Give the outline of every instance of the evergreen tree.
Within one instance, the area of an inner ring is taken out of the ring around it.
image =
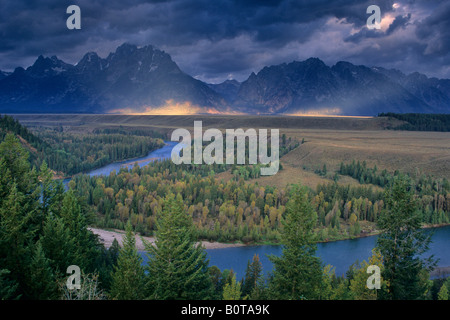
[[[212,297],[213,300],[219,300],[222,298],[223,292],[223,288],[224,284],[222,280],[222,273],[220,269],[216,266],[214,265],[210,267],[209,266],[208,270],[210,278],[212,283],[214,294]]]
[[[63,278],[66,274],[67,267],[71,265],[79,265],[81,261],[76,254],[76,248],[74,240],[71,236],[70,231],[64,223],[63,219],[56,216],[52,213],[47,215],[40,241],[46,256],[50,261],[50,264],[56,275]]]
[[[116,264],[117,262],[120,250],[120,246],[116,238],[115,237],[109,249],[108,248],[108,252],[111,258],[112,262],[112,264]]]
[[[39,240],[35,246],[29,269],[26,275],[28,282],[27,280],[26,296],[31,299],[35,300],[52,299],[58,299],[58,284],[50,265],[50,261],[46,257],[40,241]]]
[[[75,196],[73,190],[70,190],[64,193],[60,211],[60,215],[74,242],[75,246],[76,264],[85,272],[93,272],[95,268],[94,264],[95,260],[101,253],[98,237],[91,232],[88,228],[86,214],[80,203],[80,199]]]
[[[117,263],[112,276],[112,281],[110,295],[111,299],[126,300],[138,300],[144,298],[144,269],[142,265],[142,259],[137,251],[135,241],[135,236],[132,230],[131,222],[128,222],[126,226],[126,233],[123,239],[123,247],[120,249]]]
[[[398,175],[394,179],[393,185],[387,190],[385,195],[386,203],[386,208],[380,215],[378,221],[378,226],[382,232],[377,240],[377,248],[383,257],[384,265],[383,278],[388,282],[388,299],[418,299],[423,298],[427,289],[421,280],[421,274],[423,269],[431,270],[435,264],[432,257],[425,259],[420,256],[428,250],[432,235],[421,230],[421,217],[417,209],[416,199],[414,197],[414,193],[408,178],[402,175]]]
[[[240,300],[241,298],[241,282],[237,282],[236,280],[236,276],[234,275],[231,281],[231,283],[226,283],[223,290],[223,300]]]
[[[114,269],[117,264],[118,257],[120,250],[120,245],[115,237],[112,244],[108,249],[104,248],[101,249],[101,254],[97,258],[95,262],[96,268],[98,272],[98,279],[100,284],[101,282],[101,287],[106,291],[104,292],[109,292],[111,287],[112,280],[112,276]]]
[[[58,282],[64,278],[66,268],[73,264],[79,265],[81,269],[98,267],[93,262],[98,260],[100,245],[92,233],[88,230],[86,221],[78,199],[74,196],[72,191],[65,194],[61,183],[53,180],[53,175],[44,161],[38,174],[35,169],[31,169],[27,159],[28,154],[17,138],[8,134],[0,145],[0,266],[3,271],[0,277],[0,282],[5,284],[5,290],[0,290],[1,295],[6,297],[19,296],[25,299],[50,299],[57,298]]]
[[[246,267],[245,277],[243,281],[242,290],[242,294],[245,298],[245,296],[249,296],[258,286],[258,284],[260,280],[263,276],[262,271],[262,265],[260,261],[259,257],[256,253],[253,257],[252,262],[248,261],[247,268]]]
[[[22,294],[25,284],[23,275],[28,272],[32,253],[31,249],[33,245],[34,228],[30,230],[30,223],[32,216],[32,212],[26,212],[22,204],[25,202],[23,194],[18,191],[16,183],[13,183],[10,193],[2,203],[0,207],[0,267],[7,269],[11,272],[10,277],[13,281],[19,282],[19,292]]]
[[[28,154],[22,146],[18,139],[9,133],[0,145],[0,265],[2,269],[7,269],[9,281],[17,288],[16,293],[27,298],[31,298],[28,294],[32,291],[31,287],[34,285],[27,276],[31,271],[32,262],[40,252],[34,252],[35,242],[39,235],[37,232],[39,228],[34,219],[39,213],[39,189],[36,171],[31,169],[27,160]]]
[[[48,167],[46,162],[44,161],[40,168],[39,173],[39,178],[41,182],[41,199],[40,203],[41,209],[40,211],[41,215],[41,224],[43,224],[43,221],[49,212],[59,212],[61,203],[63,199],[64,193],[64,188],[60,180],[53,179],[53,174]]]
[[[349,289],[349,280],[345,278],[340,278],[340,280],[337,285],[335,289],[334,289],[330,298],[332,300],[350,300],[352,299],[352,295],[350,290]]]
[[[266,278],[264,276],[260,276],[257,281],[256,286],[252,291],[249,297],[249,299],[254,300],[268,300],[273,298],[270,296],[268,291]]]
[[[21,296],[17,296],[16,293],[17,290],[19,285],[17,282],[10,279],[9,278],[10,271],[6,269],[0,269],[0,300],[10,300],[17,299]]]
[[[331,265],[326,265],[323,270],[323,277],[320,300],[330,300],[332,296],[333,290],[332,286],[333,280],[335,277],[335,272],[334,267],[333,269]]]
[[[34,170],[30,171],[30,166],[28,159],[29,154],[22,146],[19,140],[13,134],[8,134],[0,145],[0,204],[9,192],[10,187],[15,183],[18,191],[26,196],[27,204],[32,203],[37,201],[39,197],[39,190],[37,190],[37,176]],[[32,193],[34,197],[29,197]]]
[[[213,290],[212,283],[208,273],[208,262],[204,248],[199,244],[195,244],[196,238],[192,217],[185,212],[183,200],[180,194],[175,198],[173,194],[170,194],[165,197],[164,207],[158,218],[157,223],[155,246],[144,241],[149,259],[148,266],[149,279],[147,286],[148,297],[152,299],[172,300],[179,299],[192,299],[196,300],[209,298]]]
[[[294,186],[287,208],[287,215],[283,225],[281,236],[281,241],[283,245],[282,255],[279,257],[273,255],[269,257],[272,262],[274,267],[273,276],[269,283],[269,289],[274,298],[286,300],[309,299],[317,299],[320,295],[320,290],[322,283],[322,267],[320,259],[315,256],[316,247],[313,230],[317,220],[317,216],[312,207],[308,198],[308,193],[305,187]]]
[[[449,300],[448,294],[448,290],[446,284],[444,283],[441,288],[438,294],[438,300]]]

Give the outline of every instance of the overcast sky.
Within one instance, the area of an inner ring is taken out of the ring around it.
[[[66,62],[76,64],[86,52],[95,51],[103,58],[124,42],[139,45],[151,44],[169,53],[182,70],[201,80],[213,83],[221,82],[227,79],[245,80],[251,72],[257,72],[265,66],[317,57],[330,65],[342,60],[358,64],[398,69],[406,73],[417,71],[440,78],[450,78],[450,1],[430,0],[371,1],[339,0],[335,1],[319,0],[246,1],[242,0],[176,0],[162,1],[126,0],[13,0],[1,0],[0,5],[0,70],[13,71],[18,65],[25,68],[33,64],[39,54],[46,56],[55,55]],[[66,9],[71,3],[81,7],[81,30],[68,30],[66,26]],[[368,30],[365,24],[369,16],[366,12],[367,7],[374,4],[381,8],[382,17],[381,30]]]

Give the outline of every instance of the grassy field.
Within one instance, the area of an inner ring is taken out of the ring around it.
[[[305,138],[305,143],[282,158],[283,167],[288,170],[286,180],[297,172],[300,176],[302,171],[312,172],[326,164],[329,172],[337,170],[341,162],[347,163],[353,160],[366,161],[369,168],[375,165],[380,169],[385,169],[389,172],[398,171],[413,173],[418,172],[439,177],[450,177],[450,134],[437,132],[422,132],[377,130],[373,131],[313,129],[301,130],[294,130],[288,129],[285,134],[300,139]]]
[[[366,161],[369,168],[375,165],[380,169],[385,169],[391,172],[395,170],[412,173],[417,172],[450,179],[450,132],[425,132],[385,130],[387,126],[400,123],[398,120],[390,120],[386,118],[319,117],[240,116],[201,115],[197,116],[140,116],[118,115],[34,115],[12,115],[29,128],[44,127],[63,127],[65,131],[91,132],[96,129],[119,128],[126,130],[146,129],[161,132],[170,137],[170,133],[177,128],[192,128],[195,120],[203,120],[203,129],[212,128],[226,129],[247,128],[255,128],[280,129],[280,134],[306,142],[283,157],[281,161],[284,169],[272,176],[258,178],[258,183],[265,185],[284,186],[289,183],[301,182],[313,188],[319,183],[328,182],[341,162],[347,163],[353,160]],[[321,168],[325,163],[329,173],[328,177],[321,177],[313,172]],[[340,176],[339,183],[359,183],[353,179]],[[232,176],[228,173],[222,173],[221,177],[228,178]]]
[[[42,126],[55,127],[62,126],[72,130],[92,130],[96,128],[108,128],[121,126],[125,128],[149,128],[165,130],[183,127],[184,128],[192,127],[195,121],[202,121],[205,128],[211,127],[218,128],[258,128],[301,129],[318,129],[353,130],[383,130],[389,126],[404,123],[398,120],[383,118],[357,117],[319,117],[269,116],[245,116],[213,115],[165,116],[157,115],[153,116],[145,115],[112,115],[68,114],[12,114],[12,116],[21,121],[24,125],[31,126]]]

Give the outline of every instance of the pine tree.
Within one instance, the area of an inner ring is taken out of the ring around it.
[[[115,237],[112,244],[108,249],[102,248],[100,257],[96,262],[98,273],[99,280],[103,289],[106,291],[110,291],[112,280],[112,276],[114,269],[117,264],[118,257],[120,250],[120,245]]]
[[[387,298],[395,300],[400,299],[418,299],[423,298],[427,289],[421,280],[421,274],[424,269],[428,271],[434,267],[435,263],[433,257],[425,259],[420,257],[428,250],[432,235],[421,230],[421,217],[417,209],[417,205],[413,189],[408,178],[402,175],[399,175],[394,178],[393,185],[385,191],[386,207],[380,215],[378,221],[378,227],[382,232],[377,240],[377,248],[383,257],[384,265],[384,271],[382,275],[389,285]]]
[[[209,266],[208,270],[210,278],[212,283],[214,294],[211,298],[213,300],[219,300],[222,298],[223,292],[223,288],[224,284],[222,280],[222,273],[220,269],[216,266],[214,265],[210,267]]]
[[[94,268],[93,266],[95,258],[100,254],[98,246],[98,239],[88,228],[86,219],[86,215],[81,206],[80,201],[75,195],[73,190],[65,191],[63,198],[60,211],[60,215],[69,232],[69,233],[75,244],[75,254],[77,262],[71,264],[76,264],[85,272],[92,272]]]
[[[323,276],[322,287],[320,293],[320,300],[329,300],[332,298],[333,292],[333,282],[336,278],[335,273],[335,269],[330,265],[326,265],[323,270]]]
[[[116,238],[115,237],[109,249],[108,250],[109,255],[110,255],[112,262],[112,264],[116,264],[119,254],[120,250],[120,246]]]
[[[68,266],[73,265],[79,265],[82,261],[76,254],[76,250],[75,239],[71,236],[70,231],[67,227],[62,218],[57,216],[52,213],[49,213],[46,218],[42,235],[40,239],[41,244],[47,258],[49,259],[52,269],[58,277],[64,277]]]
[[[308,193],[305,187],[294,186],[287,208],[287,214],[281,233],[281,241],[283,245],[282,255],[280,257],[274,256],[269,257],[273,264],[274,268],[273,275],[269,283],[269,289],[274,298],[287,300],[308,299],[314,299],[319,298],[323,272],[320,259],[315,256],[316,248],[313,229],[317,221],[317,215],[314,211],[308,198]]]
[[[9,278],[10,271],[6,269],[0,269],[0,300],[14,300],[19,298],[21,296],[17,296],[16,292],[18,288],[19,284],[17,282],[10,279]]]
[[[157,223],[155,247],[149,243],[144,241],[149,259],[148,266],[149,279],[147,285],[147,289],[148,297],[152,299],[172,300],[177,299],[192,299],[196,300],[209,298],[213,291],[212,283],[208,273],[208,262],[204,248],[199,244],[195,244],[196,240],[196,236],[192,219],[185,211],[182,197],[179,195],[175,198],[173,194],[168,194],[165,199],[163,209],[158,218]]]
[[[35,242],[39,236],[38,231],[39,227],[34,219],[39,213],[39,190],[37,175],[34,169],[30,171],[30,166],[27,160],[28,154],[15,136],[8,134],[0,145],[0,267],[9,271],[8,277],[16,287],[16,293],[24,297],[30,298],[29,294],[33,284],[27,275],[32,272],[31,267],[35,259],[39,257],[41,248],[35,252]]]
[[[234,274],[233,277],[231,281],[231,283],[226,283],[223,290],[223,300],[240,300],[241,298],[241,282],[237,282],[236,280],[236,276]]]
[[[28,278],[26,290],[26,296],[34,300],[53,299],[58,299],[58,286],[56,278],[51,269],[50,262],[46,257],[40,241],[38,241],[35,247],[28,272],[26,274],[27,278]]]
[[[18,191],[16,182],[11,185],[10,193],[2,203],[0,207],[0,265],[11,272],[11,278],[19,283],[19,293],[26,284],[22,276],[28,272],[32,253],[31,249],[33,245],[33,239],[35,230],[30,228],[29,223],[32,217],[32,212],[29,213],[24,210],[23,203],[25,202],[23,194]]]
[[[31,188],[31,184],[37,180],[32,181],[30,178],[30,166],[28,159],[29,154],[22,146],[19,140],[13,134],[8,134],[0,145],[0,160],[2,164],[0,167],[0,177],[1,181],[0,186],[0,202],[8,192],[9,187],[14,183],[16,183],[18,191],[26,195],[35,188]]]
[[[337,285],[333,291],[331,296],[330,299],[333,300],[350,300],[353,298],[349,289],[349,280],[343,277],[344,278],[339,278],[339,281]]]
[[[244,297],[249,295],[258,287],[258,283],[263,276],[262,271],[262,265],[260,261],[259,257],[256,253],[253,257],[252,262],[248,261],[244,280],[243,281],[242,290],[242,294]]]
[[[438,300],[449,300],[448,291],[448,289],[446,283],[444,283],[441,288],[439,292],[438,293]]]
[[[94,263],[99,257],[99,245],[92,233],[88,231],[86,222],[78,200],[71,192],[65,194],[61,183],[53,180],[53,176],[44,161],[38,174],[33,166],[31,170],[28,160],[28,153],[22,146],[19,140],[12,135],[7,135],[4,141],[0,144],[0,263],[1,269],[9,271],[7,283],[10,288],[15,288],[14,295],[19,295],[25,299],[49,299],[57,297],[57,284],[65,274],[65,270],[69,265],[76,264],[82,268],[88,266],[94,268]]]
[[[124,300],[138,300],[144,298],[144,269],[142,265],[142,259],[137,251],[135,241],[135,236],[132,230],[131,222],[128,222],[126,226],[126,233],[123,239],[123,247],[120,249],[117,263],[112,276],[112,281],[110,293],[110,297],[113,299]]]
[[[53,179],[53,174],[48,167],[46,162],[44,161],[41,166],[39,172],[39,178],[41,182],[41,202],[40,200],[41,208],[41,212],[44,220],[48,212],[58,212],[60,209],[60,205],[63,199],[64,193],[64,188],[60,180]]]

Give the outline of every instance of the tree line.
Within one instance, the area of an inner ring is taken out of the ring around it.
[[[147,136],[139,136],[119,134],[82,134],[59,132],[52,130],[40,130],[36,134],[51,146],[51,150],[44,149],[44,153],[48,151],[51,156],[47,156],[45,159],[51,169],[71,175],[81,172],[86,172],[103,166],[112,162],[143,156],[163,146],[164,144],[163,140]]]
[[[422,213],[423,222],[427,224],[443,224],[450,223],[450,182],[445,177],[439,178],[434,178],[430,176],[420,175],[408,175],[412,181],[412,187],[416,195],[420,200],[419,207]],[[389,173],[385,170],[379,171],[376,166],[372,168],[367,167],[366,162],[354,161],[347,164],[341,163],[338,174],[351,176],[362,184],[370,184],[377,185],[381,187],[385,187],[391,185],[396,176],[400,174],[399,172]]]
[[[63,127],[53,129],[37,128],[33,133],[12,117],[0,115],[0,140],[1,142],[8,133],[14,133],[28,149],[30,153],[30,160],[32,164],[39,168],[45,161],[50,169],[65,176],[70,176],[77,173],[84,172],[100,167],[112,162],[143,156],[147,155],[150,152],[163,146],[163,140],[150,134],[156,134],[152,131],[148,132],[136,131],[135,134],[118,129],[118,133],[110,133],[111,130],[104,129],[108,133],[103,133],[99,130],[92,134],[84,133],[74,133],[64,132]]]
[[[398,125],[394,127],[389,127],[388,129],[398,130],[419,131],[439,131],[446,132],[450,131],[450,114],[432,114],[412,113],[402,114],[387,112],[389,113],[382,113],[378,114],[378,117],[388,117],[397,119],[406,122],[406,123]]]

